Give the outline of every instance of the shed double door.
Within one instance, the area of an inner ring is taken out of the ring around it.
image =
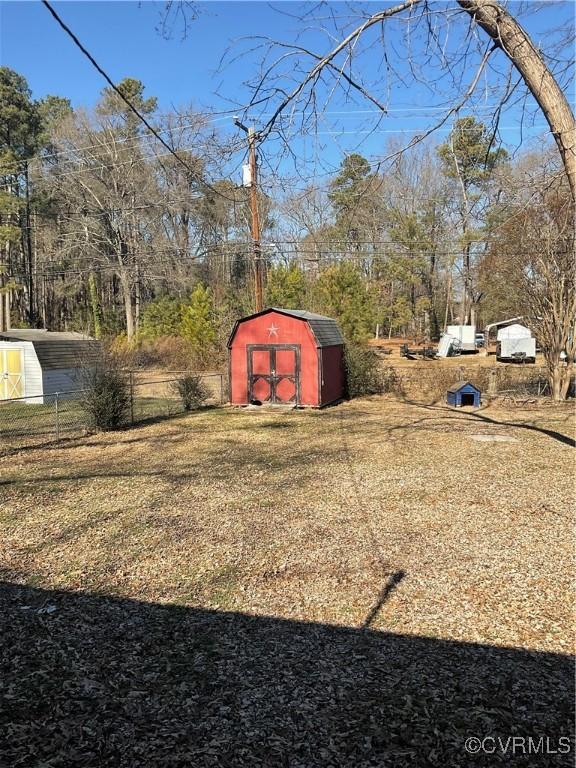
[[[248,345],[248,390],[250,402],[280,404],[299,403],[300,395],[300,345]]]
[[[23,361],[23,354],[21,348],[7,349],[0,349],[0,400],[5,400],[15,398],[21,398],[24,394]]]

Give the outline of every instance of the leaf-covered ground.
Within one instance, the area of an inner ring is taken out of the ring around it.
[[[368,766],[573,765],[573,755],[552,752],[560,736],[572,735],[573,445],[570,408],[456,410],[377,398],[345,404],[322,412],[208,411],[115,434],[95,436],[53,448],[26,451],[0,459],[0,550],[4,583],[0,591],[0,620],[2,624],[0,766],[237,766]],[[498,749],[492,754],[469,755],[463,746],[467,736],[515,736],[541,744],[537,753]]]

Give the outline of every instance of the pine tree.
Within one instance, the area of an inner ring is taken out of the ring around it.
[[[376,311],[374,297],[370,288],[363,279],[359,270],[351,262],[343,262],[325,270],[320,276],[317,285],[318,300],[324,312],[337,320],[347,340],[355,343],[366,341],[372,334]]]
[[[477,259],[474,250],[476,241],[480,240],[482,233],[476,222],[478,203],[481,199],[496,168],[506,162],[509,156],[506,150],[502,148],[492,149],[492,139],[485,125],[469,115],[456,121],[447,142],[438,147],[438,155],[441,161],[444,175],[455,182],[461,198],[458,208],[459,225],[461,232],[462,256],[462,294],[460,322],[474,324],[475,308],[478,298],[475,294],[473,268]]]
[[[102,90],[102,98],[98,106],[98,113],[111,117],[115,122],[119,116],[117,129],[128,137],[134,137],[140,132],[142,127],[140,121],[119,95],[111,88],[107,87]],[[117,86],[118,90],[136,107],[141,114],[148,115],[153,113],[157,106],[157,97],[144,98],[145,85],[139,80],[129,77],[123,79]]]
[[[303,307],[305,299],[306,289],[305,277],[301,268],[295,263],[292,263],[287,266],[282,265],[278,265],[271,268],[268,274],[267,281],[266,296],[268,305],[289,309],[298,309]]]
[[[456,180],[460,180],[468,190],[475,186],[480,185],[489,178],[490,174],[498,164],[505,162],[508,158],[508,152],[502,148],[492,149],[492,139],[485,125],[470,115],[456,120],[447,142],[438,147],[438,154],[442,162],[445,175]]]
[[[379,202],[378,195],[374,193],[377,187],[375,174],[371,173],[370,165],[364,157],[355,153],[345,157],[341,164],[339,173],[331,182],[328,197],[331,203],[335,214],[334,235],[336,240],[344,243],[347,248],[359,252],[362,248],[362,240],[369,239],[374,227],[374,221],[378,216]]]
[[[28,170],[28,162],[40,145],[41,119],[37,106],[31,99],[31,92],[25,78],[8,67],[0,67],[0,167],[0,182],[4,190],[0,202],[0,244],[2,248],[0,282],[0,330],[10,324],[10,304],[16,285],[7,275],[17,270],[26,273],[25,287],[26,293],[26,313],[28,322],[33,323],[35,319],[32,244],[30,233],[30,196]],[[19,255],[15,232],[18,228],[21,242]],[[15,263],[20,256],[21,266]]]
[[[183,309],[181,325],[181,335],[190,343],[196,362],[202,365],[209,363],[213,357],[216,347],[217,335],[212,291],[199,283],[191,294],[190,303]]]

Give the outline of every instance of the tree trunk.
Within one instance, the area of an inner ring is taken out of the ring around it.
[[[136,265],[135,293],[135,326],[136,330],[139,330],[140,324],[141,302],[141,281],[140,277],[139,262]]]
[[[445,333],[447,329],[449,313],[451,313],[452,284],[452,276],[453,266],[451,263],[450,266],[446,290],[446,301],[444,321],[443,328],[443,333]]]
[[[131,285],[128,273],[122,270],[119,274],[119,278],[122,289],[125,310],[126,326],[126,332],[128,341],[132,341],[134,334],[134,313],[133,309]]]
[[[4,287],[5,279],[2,268],[0,268],[0,333],[8,329],[7,322],[5,316]]]
[[[436,260],[436,253],[431,253],[429,257],[429,269],[426,282],[427,294],[430,303],[428,325],[428,333],[430,334],[430,338],[437,338],[439,335],[439,324],[436,307],[435,284]]]
[[[494,0],[457,0],[458,4],[463,8],[494,41],[495,45],[505,53],[518,71],[540,107],[549,125],[558,147],[568,179],[573,199],[576,199],[576,122],[568,101],[543,59],[520,24],[503,8]]]
[[[9,288],[4,294],[4,317],[5,327],[8,331],[11,327],[11,291]]]
[[[563,372],[563,379],[560,390],[560,399],[563,401],[567,399],[570,388],[571,381],[573,373],[573,365],[568,363]]]
[[[463,257],[463,279],[464,283],[463,294],[461,305],[461,325],[468,325],[471,308],[471,296],[472,292],[471,287],[471,270],[470,243],[468,242],[465,247]],[[463,230],[465,238],[467,236],[468,230],[467,222],[465,222]]]
[[[552,399],[555,401],[559,401],[563,400],[562,395],[562,386],[563,372],[561,367],[561,363],[555,363],[550,372],[550,380]]]
[[[4,294],[1,289],[2,285],[1,284],[2,279],[0,275],[0,333],[7,330],[7,323],[5,319],[5,309]]]
[[[28,291],[28,321],[31,327],[36,327],[35,293],[34,268],[34,256],[31,233],[31,215],[28,162],[26,160],[24,173],[25,183],[25,235],[24,240],[26,251],[27,283]]]
[[[553,360],[548,361],[548,378],[550,386],[551,396],[554,401],[561,402],[567,399],[572,377],[574,370],[573,363],[561,360],[559,355],[555,355]]]
[[[88,279],[88,284],[93,331],[94,336],[97,340],[101,338],[101,313],[97,285],[95,276],[93,272],[90,272]]]

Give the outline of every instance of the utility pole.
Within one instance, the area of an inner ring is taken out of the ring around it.
[[[238,117],[234,117],[234,124],[248,135],[249,159],[249,168],[250,172],[249,176],[250,196],[251,218],[251,234],[253,246],[254,271],[255,275],[255,311],[260,312],[263,308],[263,280],[260,235],[260,223],[258,207],[257,185],[258,181],[257,177],[256,144],[257,135],[253,127],[248,128],[242,124]]]

